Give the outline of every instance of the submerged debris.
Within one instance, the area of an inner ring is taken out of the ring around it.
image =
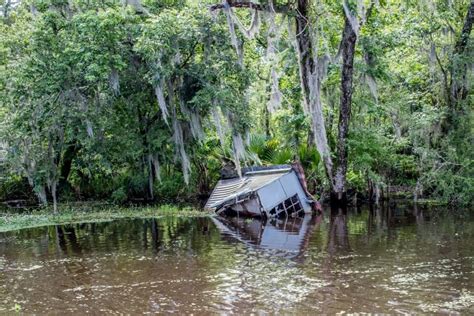
[[[294,168],[289,165],[278,165],[280,166],[258,167],[243,168],[240,177],[226,171],[225,176],[218,182],[204,208],[215,211],[218,214],[250,216],[253,217],[280,217],[297,216],[313,210],[312,204],[317,203],[311,196],[306,193],[304,175],[300,175],[300,168]]]

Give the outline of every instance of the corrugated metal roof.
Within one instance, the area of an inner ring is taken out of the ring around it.
[[[262,171],[271,171],[273,172],[279,170],[287,169],[291,169],[291,165],[285,164],[284,165],[280,165],[262,166],[250,166],[242,168],[242,174],[244,175],[248,173]]]
[[[252,172],[248,173],[241,178],[228,179],[219,181],[213,191],[205,206],[208,209],[215,209],[226,202],[242,195],[253,192],[266,185],[278,179],[291,171],[291,167],[286,169],[280,169],[272,171],[268,170],[264,172]]]

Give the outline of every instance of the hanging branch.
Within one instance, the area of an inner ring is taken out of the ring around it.
[[[321,73],[315,48],[315,43],[309,25],[309,12],[310,0],[299,0],[291,6],[289,4],[284,6],[278,5],[274,5],[270,0],[268,5],[261,4],[245,1],[240,1],[224,0],[222,4],[214,5],[209,8],[211,12],[218,9],[223,9],[228,11],[232,8],[244,8],[265,11],[273,13],[282,13],[286,14],[292,12],[295,18],[296,26],[295,47],[298,57],[298,62],[300,66],[300,78],[305,108],[312,119],[312,130],[314,134],[316,146],[324,162],[327,177],[332,185],[332,162],[329,145],[326,134],[322,105],[320,101],[320,86],[321,82],[320,73]],[[233,21],[228,25],[233,26]]]
[[[260,20],[258,12],[260,11],[256,10],[253,10],[252,18],[250,26],[248,29],[245,27],[237,16],[233,15],[233,13],[231,10],[232,16],[232,17],[235,21],[239,29],[242,33],[247,39],[253,39],[258,32],[260,24]]]
[[[289,5],[271,5],[259,4],[249,1],[239,1],[227,0],[227,3],[218,4],[212,5],[208,8],[211,12],[217,10],[223,9],[227,6],[237,8],[243,8],[252,9],[260,11],[266,11],[271,12],[272,10],[278,13],[287,13],[290,9]]]

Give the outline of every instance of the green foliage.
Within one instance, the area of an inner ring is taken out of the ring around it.
[[[247,149],[254,154],[259,157],[262,162],[271,163],[273,159],[277,152],[278,142],[274,140],[268,139],[265,135],[259,134],[252,134],[250,137],[250,143]]]
[[[128,196],[125,188],[121,187],[119,187],[119,188],[112,192],[111,197],[112,201],[116,204],[122,204],[126,202],[128,198]]]
[[[161,182],[156,185],[155,190],[157,196],[157,200],[161,203],[183,203],[191,201],[193,198],[193,189],[190,187],[183,186],[183,181],[182,177],[165,177]]]
[[[136,200],[183,201],[205,196],[218,178],[223,162],[236,159],[231,134],[241,134],[247,146],[241,164],[289,164],[296,156],[305,168],[310,189],[321,193],[328,189],[328,181],[311,136],[309,115],[303,110],[297,56],[289,30],[282,26],[276,45],[278,53],[274,60],[266,57],[268,22],[264,22],[256,39],[248,39],[236,32],[243,49],[243,64],[239,64],[229,36],[229,28],[222,12],[214,18],[208,12],[207,4],[181,0],[143,1],[144,11],[112,1],[67,1],[34,0],[21,3],[0,20],[0,146],[7,148],[0,176],[0,199],[31,198],[34,194],[45,204],[58,190],[61,200],[104,199],[124,203]],[[348,149],[348,190],[367,191],[369,184],[407,186],[413,191],[449,203],[472,204],[473,172],[472,58],[473,41],[470,35],[466,54],[454,53],[469,0],[451,2],[437,1],[431,8],[424,2],[380,1],[361,28],[356,51],[353,100]],[[311,3],[319,57],[337,55],[345,15],[340,4],[333,1]],[[332,58],[322,85],[322,99],[330,148],[335,153],[338,131],[340,76],[340,62]],[[272,69],[278,73],[278,87],[282,94],[281,106],[272,114],[268,109]],[[453,105],[449,85],[462,77],[464,68],[467,97]],[[157,87],[161,87],[168,112],[167,119],[157,101]],[[250,14],[245,10],[235,10],[243,24],[250,24]],[[216,109],[224,132],[223,145],[216,127],[215,114]],[[186,157],[191,167],[189,186],[185,183]],[[284,15],[277,15],[277,25],[288,25]]]
[[[16,175],[10,175],[0,179],[0,200],[19,199],[24,199],[26,200],[30,198],[32,194],[31,189],[27,181],[23,178]]]

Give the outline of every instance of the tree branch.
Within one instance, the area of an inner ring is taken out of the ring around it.
[[[191,51],[181,64],[176,68],[181,69],[182,69],[187,66],[188,63],[194,55],[196,47],[197,47],[200,42],[201,41],[196,41],[193,45],[191,49]]]
[[[245,8],[257,10],[262,11],[272,11],[272,7],[269,5],[260,4],[249,1],[239,1],[227,0],[229,7],[238,8]],[[289,11],[290,9],[288,5],[273,5],[273,10],[277,13],[285,13]],[[210,11],[214,11],[216,10],[223,9],[227,6],[224,4],[216,4],[209,7]]]
[[[434,52],[435,58],[437,62],[438,66],[439,66],[443,76],[444,86],[445,91],[448,105],[450,107],[451,100],[450,95],[450,88],[448,80],[448,75],[446,69],[444,68],[440,58],[437,52],[436,47],[433,48]],[[432,36],[430,36],[431,38],[431,42],[434,43],[433,40]]]
[[[474,22],[474,0],[471,0],[471,2],[467,12],[466,15],[463,27],[459,38],[455,45],[454,53],[457,54],[462,54],[467,46],[470,34],[471,33]]]

